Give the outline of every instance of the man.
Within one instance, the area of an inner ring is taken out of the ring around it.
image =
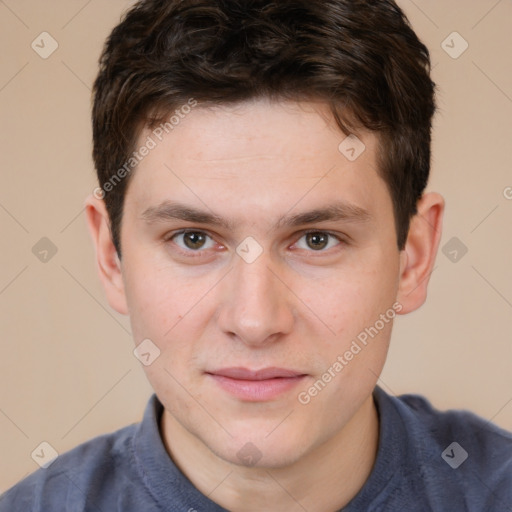
[[[87,201],[87,220],[96,249],[99,273],[111,307],[130,318],[138,353],[154,391],[141,424],[92,440],[60,457],[7,492],[0,503],[0,511],[273,511],[512,511],[512,435],[467,412],[439,412],[420,396],[391,397],[376,385],[386,358],[394,319],[423,305],[440,238],[444,203],[438,193],[423,193],[429,177],[431,123],[435,108],[428,52],[393,1],[306,0],[280,1],[149,0],[138,2],[115,28],[105,46],[94,91],[94,158],[100,186]]]

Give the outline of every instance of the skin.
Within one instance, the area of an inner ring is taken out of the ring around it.
[[[109,220],[102,200],[90,196],[86,203],[87,220],[96,248],[99,273],[111,307],[130,317],[136,345],[148,337],[161,351],[159,358],[143,369],[165,409],[160,428],[167,451],[181,470],[203,494],[232,512],[287,511],[331,512],[345,506],[363,486],[370,473],[377,453],[379,422],[372,393],[385,362],[392,329],[391,321],[305,405],[298,400],[299,393],[307,391],[350,346],[359,333],[371,326],[398,301],[401,315],[417,309],[424,301],[441,234],[444,201],[438,193],[427,193],[418,202],[418,214],[413,218],[405,251],[397,248],[392,203],[387,187],[376,171],[378,135],[363,130],[357,134],[367,149],[352,163],[337,148],[346,136],[336,127],[325,105],[318,103],[276,103],[260,100],[227,107],[196,108],[147,155],[135,172],[127,190],[121,233],[122,261],[118,258],[109,233]],[[243,367],[255,370],[268,367],[290,368],[306,375],[297,387],[267,401],[248,401],[227,393],[206,372],[227,367]],[[366,219],[338,219],[291,226],[275,224],[279,218],[321,208],[342,200],[367,211]],[[172,219],[151,219],[146,212],[166,201],[176,201],[229,220],[231,227]],[[235,250],[250,235],[264,251],[253,263],[247,263]],[[191,248],[190,238],[174,234],[186,228],[208,235]],[[255,456],[250,462],[237,455],[244,446]],[[304,230],[320,232],[321,240],[305,236]]]

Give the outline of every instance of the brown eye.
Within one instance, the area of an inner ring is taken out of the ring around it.
[[[193,232],[183,234],[184,240],[184,244],[190,249],[200,249],[204,246],[206,238],[205,234]]]
[[[326,248],[329,242],[329,237],[331,236],[325,233],[317,232],[319,233],[308,233],[306,236],[306,242],[309,247],[314,250],[321,250]]]
[[[205,233],[198,231],[188,231],[175,234],[171,239],[178,246],[183,249],[191,251],[198,252],[201,250],[211,249],[215,244],[211,237]]]
[[[342,243],[341,239],[335,235],[328,232],[316,231],[309,231],[311,232],[304,233],[295,245],[296,248],[308,251],[321,252],[326,252],[331,249]]]

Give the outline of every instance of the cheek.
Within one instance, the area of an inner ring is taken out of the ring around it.
[[[135,341],[142,337],[157,340],[162,339],[167,331],[179,320],[175,305],[178,299],[174,290],[166,285],[162,279],[155,279],[155,276],[146,274],[142,279],[128,272],[128,276],[125,280],[125,287],[131,323]]]
[[[136,340],[141,337],[152,337],[164,344],[171,337],[172,333],[178,331],[183,320],[190,316],[194,316],[200,322],[196,312],[202,312],[208,305],[208,301],[204,300],[215,283],[214,276],[205,275],[197,278],[180,274],[176,269],[169,265],[148,264],[143,262],[141,257],[124,262],[123,275],[127,300],[132,327]]]
[[[320,398],[315,402],[321,410],[325,402],[346,404],[348,396],[353,403],[359,403],[373,388],[386,360],[393,322],[397,311],[394,307],[397,287],[393,273],[389,271],[378,271],[373,267],[373,271],[351,272],[323,285],[317,287],[314,296],[310,297],[311,308],[315,307],[323,323],[329,326],[335,335],[318,336],[319,330],[310,324],[311,330],[307,337],[317,340],[314,352],[310,345],[310,360],[314,361],[314,366],[317,372],[313,386],[303,391],[307,394],[312,392],[315,397],[318,389],[322,389]],[[326,421],[336,423],[340,418],[330,413]],[[341,417],[348,411],[339,409]],[[317,381],[328,382],[325,386]]]
[[[304,287],[304,294],[308,297],[304,301],[325,325],[329,326],[331,332],[335,333],[337,339],[347,339],[355,336],[366,327],[374,324],[394,303],[397,291],[397,278],[394,271],[390,271],[390,265],[374,265],[366,265],[361,268],[338,272],[337,275],[315,282],[314,288],[308,293],[308,287]]]

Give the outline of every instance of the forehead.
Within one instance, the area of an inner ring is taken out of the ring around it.
[[[283,102],[279,103],[262,100],[230,106],[207,108],[198,107],[181,116],[178,123],[165,125],[143,132],[138,141],[138,147],[150,142],[152,148],[138,165],[127,193],[126,204],[131,203],[141,212],[169,200],[179,199],[215,211],[244,207],[256,214],[263,211],[281,216],[286,211],[300,212],[294,205],[315,208],[341,199],[367,211],[391,206],[387,188],[377,172],[378,136],[368,131],[359,132],[358,137],[349,139],[337,126],[327,106],[322,104]]]
[[[144,135],[148,135],[160,142],[167,134],[172,134],[176,144],[187,142],[187,154],[174,154],[178,158],[183,156],[190,159],[216,161],[215,160],[245,159],[256,157],[260,159],[277,157],[281,159],[307,158],[308,155],[317,159],[319,152],[338,155],[339,143],[347,137],[337,125],[328,105],[323,102],[308,102],[274,101],[267,99],[261,99],[233,104],[203,107],[200,105],[179,117],[171,113],[167,118],[173,122],[165,122],[152,130],[147,129]],[[361,130],[360,137],[365,139],[365,143],[373,146],[377,141],[377,137],[366,130]],[[369,147],[368,156],[373,148]]]

